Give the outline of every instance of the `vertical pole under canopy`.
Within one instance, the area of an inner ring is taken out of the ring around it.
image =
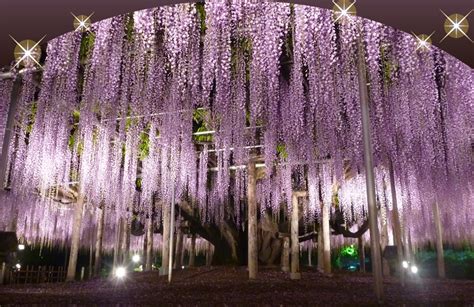
[[[179,228],[178,226],[176,237],[177,238],[176,243],[175,259],[174,263],[174,267],[175,269],[179,269],[182,267],[182,263],[183,243],[183,233],[180,226]]]
[[[189,267],[193,267],[195,266],[195,262],[196,246],[196,234],[192,234],[191,242],[191,246],[189,256],[189,261],[188,265]]]
[[[312,252],[313,244],[312,240],[310,240],[308,248],[308,266],[312,267]]]
[[[127,264],[130,260],[130,240],[131,228],[130,219],[127,217],[123,219],[123,244],[122,253],[123,253],[122,257],[122,261],[123,265],[127,265]]]
[[[443,245],[442,228],[441,219],[438,202],[434,202],[433,205],[434,220],[436,229],[436,241],[437,259],[438,277],[441,278],[446,278],[445,269],[444,254]]]
[[[162,261],[160,271],[160,275],[167,275],[168,266],[169,262],[169,250],[170,228],[170,214],[171,206],[167,206],[166,204],[163,204],[163,225],[162,248]]]
[[[116,230],[115,244],[114,249],[113,259],[113,263],[114,271],[120,261],[121,239],[122,237],[122,219],[120,216],[117,221],[115,226]]]
[[[290,270],[289,262],[290,256],[290,238],[286,236],[284,237],[283,238],[283,243],[282,262],[282,268],[281,268],[283,272],[289,272]]]
[[[174,231],[175,209],[175,195],[174,184],[174,180],[172,180],[171,195],[171,209],[170,218],[169,249],[168,271],[168,280],[169,284],[171,282],[173,265],[173,245]]]
[[[364,244],[363,235],[362,235],[358,237],[358,245],[359,263],[359,271],[361,272],[365,272],[365,249]]]
[[[151,213],[149,217],[147,220],[147,224],[146,243],[146,256],[145,271],[151,271],[152,269],[152,263],[153,243],[153,218]]]
[[[249,279],[254,279],[257,277],[258,267],[257,224],[257,212],[256,189],[256,168],[255,161],[251,159],[248,164],[248,187],[247,191],[248,203],[248,265]]]
[[[318,232],[317,253],[317,257],[318,255],[317,262],[317,268],[319,272],[324,272],[324,258],[323,243],[322,224],[321,222],[318,228]]]
[[[71,249],[69,258],[68,269],[66,279],[66,281],[74,281],[76,272],[77,259],[78,257],[81,229],[82,220],[84,203],[84,197],[81,195],[79,195],[75,205],[73,223],[71,243]]]
[[[405,284],[405,272],[401,266],[404,257],[403,252],[402,235],[400,217],[399,213],[398,206],[396,191],[394,170],[392,161],[389,161],[389,171],[390,183],[392,202],[392,219],[394,239],[397,247],[397,256],[398,262],[397,267],[399,268],[400,276],[400,280],[403,287]]]
[[[388,226],[387,210],[386,204],[380,204],[380,223],[382,227],[381,236],[381,248],[382,252],[384,251],[386,247],[389,243]],[[387,259],[383,257],[382,258],[383,276],[390,276],[390,267]]]
[[[96,240],[95,252],[94,271],[94,276],[98,276],[100,272],[101,266],[102,247],[103,237],[103,233],[105,214],[105,206],[103,206],[103,207],[99,212],[99,217]]]
[[[324,272],[326,275],[330,275],[332,271],[331,265],[331,261],[330,238],[330,229],[329,218],[330,220],[329,212],[329,208],[330,204],[324,203],[322,205],[322,226],[323,256],[323,268]]]
[[[14,82],[8,113],[4,136],[2,142],[1,154],[0,159],[0,190],[4,189],[7,179],[8,170],[7,170],[10,147],[12,136],[14,135],[13,131],[15,124],[15,120],[22,82],[22,78],[18,77]]]
[[[362,41],[359,41],[358,46],[358,71],[359,91],[362,119],[363,140],[364,148],[364,158],[366,181],[368,208],[370,234],[371,250],[371,257],[372,269],[375,285],[375,293],[379,302],[382,302],[384,298],[383,287],[382,265],[381,260],[380,242],[377,218],[376,198],[375,193],[375,184],[371,135],[370,128],[369,101],[366,74],[365,59],[363,49]]]
[[[300,279],[301,277],[299,265],[299,215],[298,200],[298,196],[294,192],[292,196],[291,220],[291,228],[290,232],[291,236],[291,268],[290,279]]]

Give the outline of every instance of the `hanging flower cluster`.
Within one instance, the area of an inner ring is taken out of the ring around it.
[[[474,106],[473,72],[469,67],[434,47],[428,52],[416,51],[416,41],[410,35],[358,17],[336,22],[330,10],[283,3],[209,0],[204,4],[185,4],[146,10],[101,21],[92,27],[93,34],[70,33],[50,41],[39,94],[29,73],[25,75],[20,95],[16,134],[10,158],[12,195],[29,198],[39,194],[38,200],[29,200],[27,209],[48,218],[38,224],[49,230],[37,234],[49,240],[68,240],[67,219],[60,219],[48,199],[59,187],[72,186],[78,194],[84,195],[89,209],[106,208],[106,240],[113,241],[120,218],[143,220],[154,216],[157,223],[171,201],[187,200],[196,208],[202,223],[218,223],[230,218],[238,225],[245,223],[246,165],[250,158],[260,157],[258,195],[261,213],[269,210],[277,217],[281,210],[291,210],[291,197],[294,190],[308,190],[308,200],[303,207],[305,222],[310,224],[321,217],[321,204],[329,204],[332,213],[340,210],[348,223],[361,223],[367,216],[358,76],[358,59],[362,54],[367,73],[372,135],[376,170],[377,198],[384,223],[390,223],[392,206],[391,184],[395,185],[403,226],[414,242],[424,242],[433,236],[425,225],[433,222],[431,207],[435,201],[439,204],[449,239],[455,242],[474,239],[472,235],[457,229],[474,226],[474,171],[472,154]],[[0,117],[5,119],[12,81],[0,81]],[[23,225],[25,236],[32,235],[36,220],[27,218],[28,226]],[[396,182],[390,182],[388,167],[393,163]],[[94,229],[97,220],[92,218],[88,229]],[[8,220],[6,211],[1,221]]]

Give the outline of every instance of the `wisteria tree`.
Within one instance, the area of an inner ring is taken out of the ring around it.
[[[26,69],[23,75],[9,159],[8,193],[2,194],[0,228],[15,228],[24,239],[36,244],[68,244],[73,216],[72,203],[83,198],[85,209],[81,244],[88,246],[94,239],[100,211],[105,212],[104,249],[113,249],[121,221],[139,228],[151,220],[159,232],[174,198],[180,226],[210,241],[215,247],[215,262],[245,263],[247,240],[247,164],[253,160],[257,166],[257,194],[259,229],[259,260],[265,264],[279,263],[283,236],[288,233],[293,191],[305,191],[308,196],[299,200],[301,240],[312,239],[319,230],[324,206],[330,211],[333,233],[358,238],[367,228],[367,210],[357,63],[362,51],[369,84],[370,112],[376,172],[376,186],[381,228],[392,223],[392,191],[396,191],[404,238],[414,244],[424,244],[434,238],[432,204],[439,203],[447,243],[473,242],[473,233],[462,230],[474,228],[473,143],[474,94],[472,69],[434,46],[428,50],[418,49],[412,36],[372,21],[356,17],[336,21],[331,11],[312,7],[280,3],[210,0],[205,3],[176,5],[145,10],[101,21],[93,25],[90,33],[71,32],[50,41],[39,88],[36,81],[37,71]],[[1,80],[0,85],[0,113],[4,124],[13,81]],[[396,178],[390,182],[391,165]]]

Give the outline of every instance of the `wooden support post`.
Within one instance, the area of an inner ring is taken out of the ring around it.
[[[122,264],[125,265],[130,262],[130,239],[131,227],[130,220],[128,217],[123,219],[123,239],[122,244],[123,242],[122,251],[123,255],[122,256]]]
[[[324,260],[323,241],[322,224],[321,222],[318,228],[318,233],[317,252],[318,256],[317,265],[317,270],[320,272],[324,272]]]
[[[94,253],[93,246],[93,239],[92,237],[90,241],[89,254],[89,258],[88,275],[88,279],[91,279],[93,271],[93,264],[94,256],[93,258]]]
[[[160,275],[168,275],[169,256],[170,222],[170,211],[171,205],[166,205],[168,204],[163,203],[163,219],[162,223],[163,225],[162,248],[162,262],[160,270]]]
[[[177,238],[176,243],[175,257],[174,268],[177,269],[181,269],[182,265],[183,242],[183,231],[182,233],[181,227],[178,227],[176,235]]]
[[[82,222],[84,202],[84,197],[80,194],[75,205],[72,230],[71,247],[68,266],[66,281],[74,281],[76,272],[77,260],[78,256],[80,239]]]
[[[212,245],[208,240],[207,244],[206,255],[206,266],[209,267],[212,265]]]
[[[289,262],[290,256],[290,238],[286,236],[284,237],[283,238],[283,243],[282,262],[282,266],[281,268],[283,272],[289,272],[290,270],[290,266]]]
[[[312,240],[310,240],[308,248],[308,266],[311,267],[312,265],[312,253],[313,245]]]
[[[256,166],[254,160],[250,160],[248,164],[248,187],[247,191],[248,203],[248,265],[249,279],[256,279],[258,270],[258,242],[257,231],[258,227],[257,222],[257,211],[256,188]]]
[[[358,45],[358,75],[359,91],[362,119],[362,126],[364,150],[364,160],[367,191],[368,209],[370,234],[371,250],[371,256],[372,270],[374,278],[374,284],[375,292],[378,302],[382,303],[384,299],[383,286],[382,266],[381,259],[380,242],[377,218],[376,198],[375,193],[375,180],[373,164],[372,144],[370,126],[369,100],[366,76],[365,57],[362,42],[360,39]]]
[[[381,236],[381,248],[382,252],[384,251],[386,247],[389,243],[388,232],[388,228],[387,209],[385,205],[386,204],[381,204],[380,213],[380,223],[382,227]],[[383,276],[390,276],[390,267],[387,259],[383,257],[382,258]]]
[[[434,219],[436,231],[436,241],[437,259],[438,277],[443,279],[446,277],[445,268],[444,256],[443,243],[442,228],[441,219],[438,202],[434,202],[433,205],[433,209]]]
[[[392,220],[394,240],[397,247],[397,257],[398,261],[397,268],[400,273],[400,280],[403,287],[405,284],[405,271],[402,267],[402,263],[404,259],[403,250],[401,225],[398,207],[397,197],[396,192],[395,177],[394,173],[393,164],[390,159],[389,165],[389,169],[390,185],[392,201]]]
[[[94,272],[94,276],[98,276],[100,272],[101,268],[102,246],[104,230],[105,209],[105,205],[99,212],[97,231],[96,240],[95,251]]]
[[[294,192],[292,196],[291,220],[291,266],[290,279],[300,279],[301,277],[299,263],[299,254],[300,250],[299,245],[299,214],[298,201],[298,197]]]
[[[192,234],[191,242],[191,246],[189,256],[189,264],[188,262],[189,267],[194,267],[195,265],[196,247],[196,234]]]
[[[147,219],[147,223],[146,244],[146,254],[145,271],[150,271],[152,270],[152,266],[153,242],[153,219],[150,213],[150,217]]]
[[[332,274],[331,259],[330,236],[330,226],[329,222],[330,216],[329,208],[330,204],[322,203],[322,226],[323,256],[323,266],[324,274],[328,275],[328,276]]]
[[[365,250],[363,238],[363,235],[362,235],[358,237],[358,245],[359,263],[359,271],[365,273]]]
[[[121,252],[122,226],[122,219],[123,218],[119,217],[116,222],[115,229],[116,227],[116,233],[114,249],[113,262],[113,270],[115,270],[115,269],[121,261],[121,255],[120,257]]]
[[[80,280],[83,281],[84,280],[85,268],[84,266],[81,267]]]
[[[6,268],[6,263],[4,262],[2,262],[2,265],[0,275],[0,285],[2,285],[3,284],[5,280]]]
[[[18,101],[19,100],[22,82],[22,77],[18,77],[14,82],[11,95],[7,119],[4,136],[2,142],[1,154],[0,159],[0,190],[3,190],[6,184],[8,175],[8,161],[10,150],[10,146],[12,138],[14,135],[15,117],[16,117]]]
[[[169,252],[168,273],[168,281],[170,284],[172,277],[173,254],[173,241],[175,230],[174,224],[175,220],[175,193],[174,180],[172,180],[171,204],[170,215],[170,231]]]

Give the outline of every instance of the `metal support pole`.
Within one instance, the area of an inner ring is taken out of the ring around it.
[[[379,302],[383,302],[384,297],[383,290],[383,281],[379,233],[377,219],[377,214],[375,190],[375,183],[373,163],[372,145],[370,127],[369,102],[366,75],[365,60],[362,43],[360,40],[358,46],[358,72],[359,90],[362,119],[363,138],[364,148],[364,157],[366,177],[367,196],[368,204],[369,222],[371,249],[371,255],[372,271],[374,276],[375,286],[375,293]]]
[[[173,245],[174,231],[175,209],[175,193],[174,180],[172,180],[171,194],[171,206],[170,223],[170,227],[169,232],[170,230],[169,239],[169,250],[168,277],[168,281],[170,284],[172,278],[173,260]]]
[[[14,134],[13,132],[18,102],[20,95],[21,86],[22,82],[22,78],[18,77],[14,82],[9,108],[7,120],[2,146],[0,161],[0,189],[4,189],[7,179],[7,175],[8,171],[7,168],[8,164],[8,160],[10,149],[11,140]]]

